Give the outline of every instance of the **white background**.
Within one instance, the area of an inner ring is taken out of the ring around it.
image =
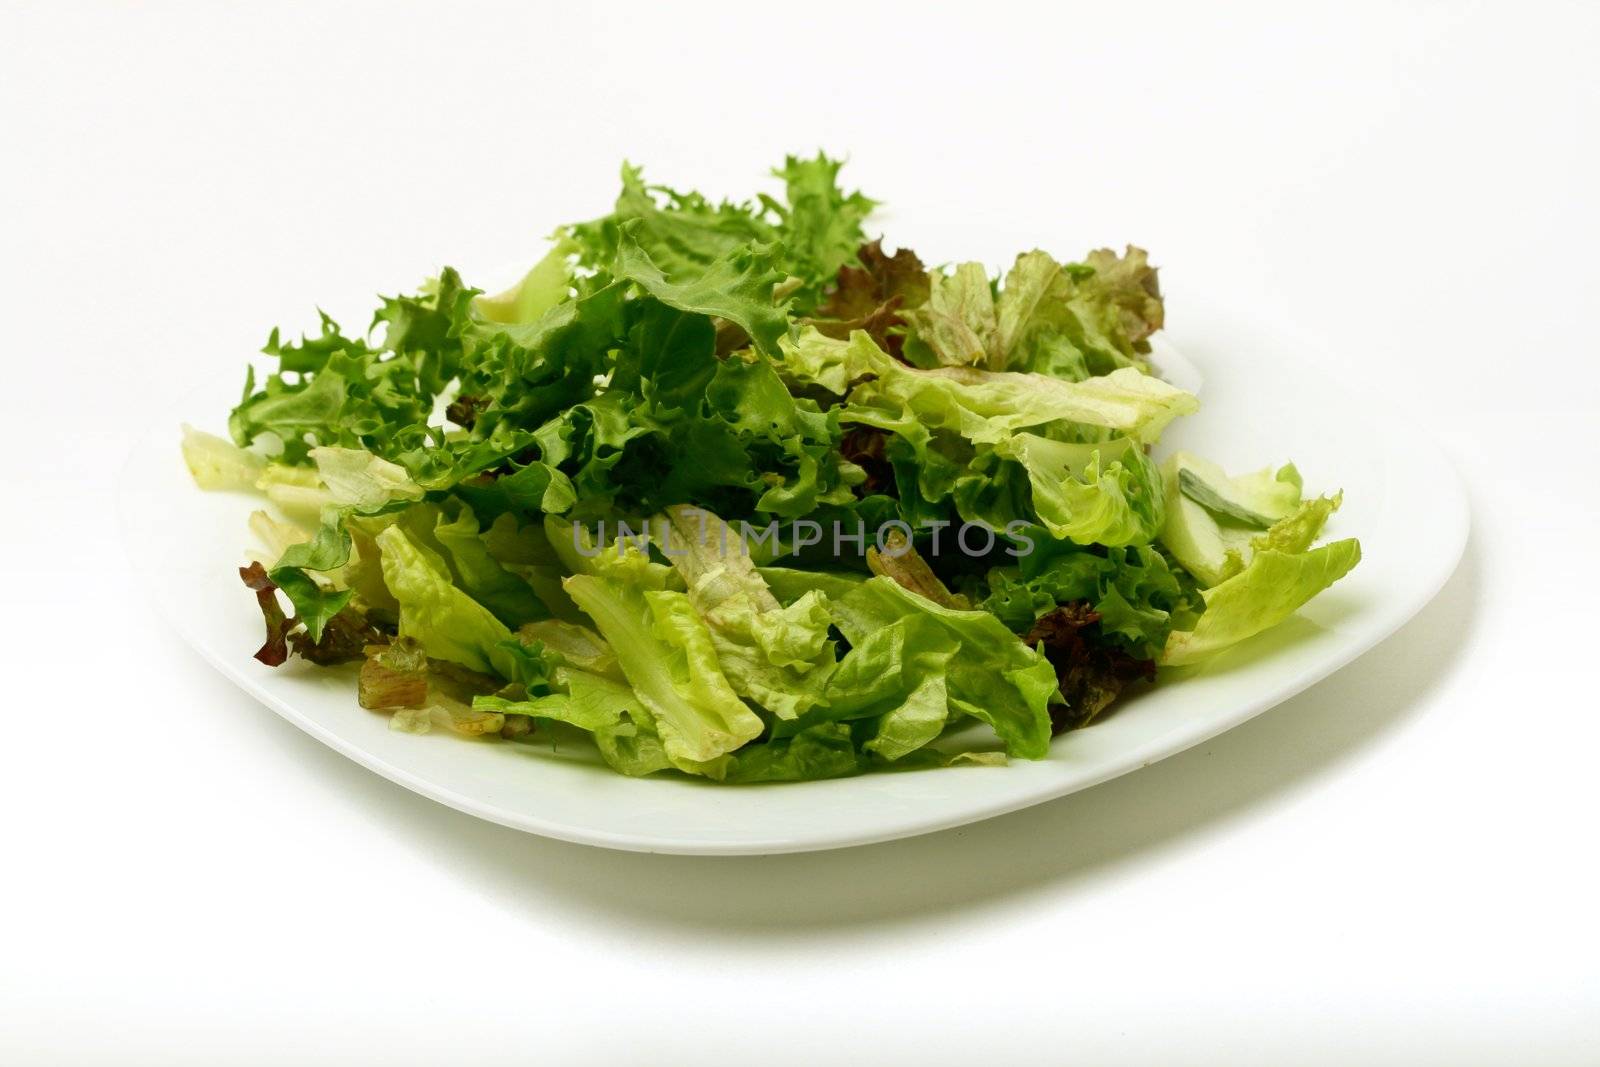
[[[1600,701],[1595,700],[1600,356],[1595,340],[1600,22],[1592,6],[1547,4],[1193,8],[1142,4],[874,8],[805,4],[512,6],[490,9],[6,6],[0,14],[0,380],[5,391],[0,622],[7,722],[0,756],[0,1061],[11,1063],[535,1063],[1070,1062],[1090,1064],[1600,1064]],[[606,211],[625,155],[671,183],[740,195],[782,153],[820,147],[853,157],[846,177],[892,205],[882,223],[929,259],[1002,258],[1037,243],[1064,254],[1132,239],[1154,251],[1174,308],[1212,296],[1320,337],[1354,389],[1379,395],[1444,441],[1471,487],[1474,529],[1461,570],[1415,622],[1347,670],[1248,725],[1148,770],[1028,812],[916,840],[823,854],[720,860],[607,853],[500,830],[423,800],[344,761],[232,688],[145,613],[110,503],[130,440],[152,428],[142,410],[257,349],[271,323],[309,328],[316,300],[357,323],[371,291],[406,288],[447,261],[469,268],[532,256],[553,224]]]

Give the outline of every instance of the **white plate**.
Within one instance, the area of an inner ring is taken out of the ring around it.
[[[1194,390],[1203,372],[1202,411],[1172,427],[1162,447],[1196,450],[1236,470],[1295,460],[1311,490],[1345,488],[1345,506],[1335,517],[1330,536],[1359,535],[1365,556],[1356,570],[1287,623],[1196,670],[1172,673],[1092,727],[1057,738],[1048,759],[996,768],[964,767],[806,783],[735,787],[668,778],[629,780],[574,751],[552,752],[547,746],[471,741],[443,733],[420,736],[389,731],[386,716],[364,711],[356,703],[353,671],[329,671],[298,663],[272,670],[251,659],[262,638],[260,615],[237,577],[254,497],[201,492],[192,485],[179,455],[178,418],[216,429],[238,392],[234,376],[194,395],[133,451],[124,485],[123,511],[130,555],[147,580],[154,604],[184,638],[228,677],[297,726],[359,763],[425,796],[493,822],[563,840],[620,849],[691,854],[752,854],[813,850],[882,841],[969,823],[1055,798],[1150,764],[1237,725],[1313,684],[1388,636],[1432,598],[1458,563],[1468,528],[1465,498],[1452,466],[1432,444],[1369,398],[1337,388],[1319,371],[1304,342],[1262,333],[1259,326],[1186,309],[1171,316],[1192,365],[1158,349],[1173,380]]]

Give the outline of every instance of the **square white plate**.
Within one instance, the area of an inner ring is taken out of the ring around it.
[[[1238,321],[1187,308],[1173,318],[1190,362],[1163,345],[1156,360],[1175,383],[1201,393],[1202,411],[1174,425],[1160,447],[1195,450],[1233,470],[1295,461],[1310,491],[1346,490],[1328,535],[1360,537],[1365,556],[1355,571],[1285,624],[1198,669],[1172,671],[1090,728],[1057,738],[1048,759],[996,768],[960,767],[817,782],[735,787],[672,778],[628,779],[579,752],[440,734],[421,736],[389,731],[386,716],[360,709],[352,670],[327,670],[300,663],[267,669],[251,658],[262,639],[260,615],[235,574],[250,538],[245,518],[260,502],[243,494],[203,493],[192,484],[178,452],[180,418],[215,430],[238,393],[234,375],[189,397],[132,452],[121,500],[130,557],[146,579],[154,606],[209,662],[279,714],[351,759],[425,796],[484,819],[558,839],[619,849],[694,854],[757,854],[820,849],[882,841],[969,823],[1062,796],[1152,763],[1235,726],[1313,684],[1388,636],[1430,600],[1458,564],[1469,526],[1465,498],[1456,472],[1435,446],[1370,398],[1337,388],[1321,371],[1308,343]]]

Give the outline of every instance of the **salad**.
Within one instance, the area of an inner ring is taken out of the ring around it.
[[[1141,249],[1093,251],[1074,262],[1027,250],[999,275],[974,262],[931,268],[906,246],[889,252],[866,226],[876,202],[838,185],[839,163],[820,154],[776,169],[784,193],[729,203],[650,184],[629,165],[612,213],[556,230],[547,254],[506,292],[481,292],[448,267],[413,294],[382,298],[367,331],[347,331],[323,313],[319,333],[293,342],[274,330],[264,350],[277,367],[262,379],[250,370],[224,439],[185,427],[183,454],[200,487],[261,493],[265,506],[249,522],[262,550],[239,574],[265,620],[261,663],[359,664],[356,699],[404,731],[439,729],[530,744],[584,738],[623,775],[680,774],[727,782],[822,779],[867,771],[1044,758],[1054,736],[1093,723],[1118,697],[1278,624],[1359,562],[1355,539],[1315,544],[1341,496],[1308,496],[1292,464],[1237,475],[1187,452],[1151,455],[1165,426],[1199,405],[1152,370],[1149,339],[1164,323],[1157,273]]]

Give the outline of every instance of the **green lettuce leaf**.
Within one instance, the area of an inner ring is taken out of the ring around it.
[[[263,351],[279,360],[279,369],[257,390],[253,370],[247,375],[243,399],[228,417],[230,434],[241,447],[253,444],[289,463],[305,463],[310,449],[320,445],[362,449],[389,459],[424,436],[435,396],[458,371],[461,349],[452,327],[465,314],[472,292],[463,288],[455,272],[447,269],[417,297],[387,299],[375,318],[388,324],[384,345],[375,348],[364,339],[346,337],[333,318],[321,313],[321,334],[286,344],[275,329]]]
[[[899,432],[916,425],[954,432],[976,443],[996,444],[1016,432],[1057,422],[1077,423],[1131,436],[1140,443],[1153,442],[1172,419],[1199,410],[1195,397],[1161,380],[1127,367],[1077,383],[1031,374],[986,371],[955,366],[924,370],[902,365],[880,351],[859,353],[877,377],[853,388],[841,418]]]
[[[879,345],[866,333],[858,330],[842,340],[825,334],[814,325],[802,326],[795,336],[780,338],[780,352],[774,366],[785,381],[800,386],[816,386],[840,397],[848,393],[852,384],[876,372],[881,365]]]
[[[510,630],[487,609],[454,585],[447,565],[438,555],[414,541],[399,525],[391,525],[377,535],[385,584],[400,605],[400,635],[416,640],[431,658],[449,661],[475,671],[492,672],[513,682],[525,673]]]
[[[424,490],[413,482],[405,468],[362,449],[323,446],[311,449],[309,455],[333,504],[369,509],[382,507],[396,501],[419,501],[424,495]]]
[[[1169,665],[1188,665],[1210,657],[1287,619],[1309,600],[1349,572],[1361,559],[1360,545],[1355,539],[1345,539],[1303,552],[1286,552],[1269,549],[1257,552],[1241,572],[1204,591],[1205,609],[1193,631],[1172,633],[1162,661]]]
[[[667,770],[685,770],[691,773],[705,773],[705,768],[673,759],[663,744],[654,717],[635,692],[626,685],[578,670],[558,671],[560,682],[568,691],[521,702],[482,696],[473,701],[474,708],[553,719],[590,731],[603,759],[614,771],[633,777],[641,777]],[[839,724],[822,723],[786,737],[748,745],[714,763],[717,778],[728,783],[814,780],[849,775],[866,768],[865,757],[856,749],[849,729]]]
[[[680,193],[663,186],[646,186],[640,169],[625,163],[622,169],[622,188],[611,215],[567,228],[567,233],[579,249],[579,261],[593,269],[608,269],[616,257],[623,230],[631,225],[633,236],[654,263],[667,273],[693,275],[742,246],[776,242],[777,231],[758,203],[712,203],[698,193]]]
[[[267,467],[263,457],[217,436],[197,430],[186,424],[182,428],[182,452],[187,466],[197,485],[204,490],[253,490]]]
[[[560,619],[544,619],[522,624],[517,631],[517,638],[525,645],[538,643],[553,663],[618,682],[625,681],[614,652],[598,634],[583,625]]]
[[[460,394],[476,398],[480,407],[472,423],[473,447],[455,459],[452,467],[471,469],[479,458],[491,464],[526,447],[530,440],[523,428],[536,426],[593,396],[596,376],[605,372],[607,355],[624,340],[626,285],[613,282],[556,305],[531,322],[508,325],[476,320],[462,325],[463,359]],[[496,433],[503,425],[508,432]]]
[[[1102,444],[1066,443],[1030,433],[1019,433],[995,449],[1026,467],[1035,515],[1055,539],[1066,538],[1081,544],[1124,545],[1149,542],[1161,531],[1166,516],[1164,491],[1159,469],[1129,437]]]
[[[832,601],[845,595],[866,579],[866,575],[840,571],[811,570],[774,566],[759,566],[757,571],[780,602],[787,606],[798,601],[812,591],[820,592]]]
[[[676,766],[718,778],[727,772],[722,758],[761,734],[763,722],[739,698],[721,671],[710,635],[685,594],[669,590],[645,589],[625,583],[614,572],[604,577],[588,574],[573,576],[564,583],[571,598],[585,611],[616,654],[623,673],[652,716],[665,750]]]
[[[914,525],[958,518],[1002,528],[1014,522],[1044,524],[1054,536],[1090,543],[1124,544],[1150,539],[1163,525],[1165,504],[1156,472],[1141,449],[1173,418],[1197,407],[1193,396],[1130,368],[1077,383],[1035,375],[951,367],[926,372],[893,361],[859,332],[846,343],[804,333],[786,350],[781,369],[793,377],[831,385],[861,378],[838,411],[841,421],[887,433],[880,455],[890,468],[901,517]]]
[[[930,616],[909,615],[865,634],[841,661],[828,686],[826,704],[794,727],[774,726],[775,736],[805,728],[820,720],[866,722],[869,726],[864,748],[889,761],[895,761],[936,739],[951,718],[948,673],[951,661],[961,649],[961,642]]]
[[[345,525],[343,514],[335,509],[327,509],[312,539],[289,547],[267,574],[292,602],[297,620],[304,624],[312,642],[320,642],[326,626],[351,600],[354,592],[347,588],[340,589],[316,580],[311,572],[332,574],[343,570],[350,561],[351,536]]]
[[[995,299],[985,270],[980,263],[969,262],[959,265],[952,275],[933,275],[928,299],[921,306],[904,312],[903,316],[914,332],[905,345],[905,354],[910,361],[921,367],[954,367],[981,365],[996,369],[1004,364],[995,364],[990,352],[997,326]]]
[[[615,771],[631,777],[642,777],[675,767],[662,744],[649,711],[625,682],[579,669],[562,668],[556,672],[556,683],[563,690],[523,701],[483,695],[473,699],[473,708],[559,721],[590,732],[605,762]]]
[[[716,516],[702,509],[679,505],[667,509],[659,542],[685,582],[688,598],[707,625],[719,663],[736,692],[751,699],[781,719],[794,719],[825,699],[823,693],[835,663],[834,643],[827,639],[831,619],[825,594],[810,591],[789,605],[781,605],[757,571],[738,533]]]
[[[1311,545],[1343,497],[1339,495],[1302,502],[1301,476],[1292,465],[1231,478],[1218,466],[1186,453],[1177,453],[1165,460],[1161,468],[1166,516],[1159,540],[1203,586],[1213,586],[1239,573],[1259,547],[1298,553]]]
[[[1301,503],[1298,508],[1276,522],[1263,533],[1250,539],[1251,552],[1274,551],[1293,553],[1304,551],[1314,543],[1331,516],[1342,504],[1343,496],[1342,491],[1330,496],[1320,497]],[[1242,558],[1234,573],[1244,565]]]
[[[1000,339],[1004,358],[997,366],[1078,380],[1130,367],[1147,372],[1148,336],[1161,326],[1164,313],[1155,273],[1143,251],[1130,246],[1122,258],[1105,249],[1090,252],[1083,263],[1061,265],[1038,250],[1020,256],[1007,278],[1001,305],[1013,297],[1018,329]]]
[[[773,288],[785,275],[775,267],[776,258],[771,250],[760,246],[736,247],[692,274],[682,271],[670,279],[637,241],[637,224],[627,224],[621,230],[613,272],[616,277],[634,282],[664,304],[685,311],[719,317],[739,325],[763,352],[776,356],[778,339],[789,329],[785,309],[774,302]]]
[[[482,294],[473,298],[471,306],[482,318],[490,322],[509,325],[532,323],[556,306],[570,298],[573,286],[571,262],[578,245],[569,238],[562,237],[557,239],[548,253],[528,271],[518,283],[506,291],[492,295]]]
[[[783,166],[773,173],[785,182],[787,207],[768,202],[768,206],[779,218],[777,239],[783,251],[782,269],[803,282],[796,299],[802,308],[812,308],[826,283],[833,282],[843,267],[855,261],[857,249],[863,242],[862,224],[876,204],[858,191],[845,194],[837,184],[842,163],[820,153],[813,159],[788,156]]]
[[[902,315],[912,331],[903,348],[907,359],[921,368],[979,366],[992,371],[1029,371],[1074,381],[1127,368],[1147,371],[1148,336],[1162,324],[1163,309],[1155,274],[1143,251],[1130,246],[1124,258],[1102,249],[1090,254],[1085,263],[1063,264],[1039,249],[1019,255],[1001,283],[992,284],[980,263],[963,263],[951,274],[934,274],[928,301]]]
[[[596,725],[590,727],[602,757],[613,770],[632,777],[642,777],[675,767],[659,737],[652,715],[630,687],[615,680],[581,671],[567,671],[563,675],[574,711]]]
[[[988,723],[1004,743],[1008,755],[1036,760],[1047,754],[1051,727],[1046,707],[1057,687],[1054,672],[1047,660],[1018,640],[993,614],[979,610],[964,611],[939,607],[887,578],[879,577],[863,582],[834,605],[836,625],[853,646],[864,643],[873,632],[908,617],[926,617],[960,645],[946,671],[949,707]]]
[[[1063,266],[1047,253],[1036,250],[1018,256],[1006,277],[1004,286],[996,303],[996,327],[988,348],[987,366],[997,370],[1014,368],[1028,361],[1022,358],[1026,347],[1035,345],[1042,334],[1058,334],[1068,327],[1071,317],[1068,303],[1074,293],[1072,268]]]
[[[1198,590],[1185,572],[1172,566],[1156,547],[1145,543],[1111,548],[1086,547],[1050,539],[1044,530],[1027,531],[1034,548],[1014,565],[990,569],[987,576],[987,595],[980,605],[1017,633],[1026,633],[1038,619],[1061,605],[1083,602],[1099,616],[1100,631],[1138,660],[1158,658],[1173,630],[1192,628],[1203,605]]]
[[[761,246],[772,248],[779,276],[796,279],[792,291],[799,314],[813,310],[824,289],[845,265],[851,264],[864,240],[862,223],[875,204],[859,192],[845,193],[837,183],[841,164],[819,153],[814,159],[790,157],[773,173],[785,183],[785,203],[764,195],[752,201],[714,203],[696,192],[680,192],[664,186],[646,184],[638,167],[623,165],[622,189],[611,215],[566,228],[582,263],[594,269],[609,270],[628,232],[664,275],[677,279],[697,277],[741,248]]]
[[[1148,337],[1164,325],[1164,310],[1156,269],[1149,264],[1147,252],[1129,244],[1121,257],[1108,249],[1099,249],[1086,256],[1084,265],[1093,269],[1094,275],[1078,278],[1074,309],[1084,326],[1086,346],[1091,358],[1102,357],[1108,364],[1123,365],[1123,361],[1137,362],[1139,357],[1149,351]]]
[[[651,298],[635,303],[635,321],[629,332],[629,345],[620,353],[611,384],[616,388],[638,390],[650,411],[667,418],[696,412],[716,372],[718,364],[715,352],[716,329],[710,316],[682,310]]]
[[[737,783],[814,780],[847,776],[864,769],[867,761],[855,747],[849,727],[838,723],[823,723],[786,738],[778,738],[743,749],[734,756],[726,773],[725,781]]]
[[[434,536],[446,552],[451,571],[462,590],[484,607],[509,628],[516,628],[534,620],[548,618],[550,612],[527,581],[506,568],[495,558],[471,508],[463,504],[454,520],[447,522],[442,514],[433,530]]]

